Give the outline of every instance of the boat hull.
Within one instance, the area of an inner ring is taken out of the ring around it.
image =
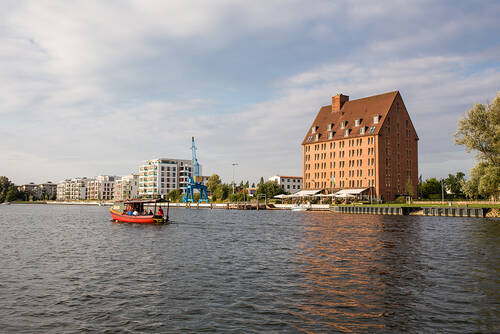
[[[152,215],[142,216],[135,216],[125,215],[120,213],[116,211],[111,208],[110,211],[113,221],[124,223],[129,223],[152,224],[162,224],[165,222],[163,217],[156,217]]]

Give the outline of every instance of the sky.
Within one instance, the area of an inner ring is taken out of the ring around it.
[[[0,0],[0,173],[17,184],[51,181],[58,182],[66,178],[137,173],[144,159],[165,158],[191,159],[191,137],[195,135],[204,175],[219,174],[225,182],[230,182],[234,171],[235,179],[255,181],[275,175],[302,175],[301,143],[321,106],[330,104],[332,95],[343,93],[353,99],[399,90],[419,135],[419,173],[425,177],[442,177],[458,171],[467,172],[475,163],[475,157],[452,143],[458,120],[476,103],[490,103],[500,90],[500,1],[347,1],[287,0],[246,1],[132,0],[110,1]]]

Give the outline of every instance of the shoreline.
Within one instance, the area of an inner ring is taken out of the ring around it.
[[[347,214],[367,214],[390,215],[407,215],[453,217],[494,218],[500,218],[500,208],[493,207],[481,206],[472,203],[471,206],[449,206],[432,204],[424,205],[420,205],[415,203],[415,205],[397,205],[393,204],[383,205],[344,205],[332,206],[328,204],[311,204],[308,211],[315,212],[329,212]],[[290,210],[295,204],[274,204],[254,203],[248,202],[244,203],[170,203],[170,207],[194,209],[214,209],[237,210]],[[115,202],[81,201],[62,202],[58,201],[40,201],[38,202],[11,202],[8,204],[21,204],[72,205],[95,206],[112,206]]]

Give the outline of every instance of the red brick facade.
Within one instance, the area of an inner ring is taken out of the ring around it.
[[[322,107],[318,113],[303,142],[303,189],[324,189],[329,193],[344,189],[372,188],[373,195],[390,202],[397,196],[411,193],[416,194],[418,181],[418,137],[400,94],[396,91],[375,96],[349,101],[349,96],[339,95],[332,97],[332,105]]]

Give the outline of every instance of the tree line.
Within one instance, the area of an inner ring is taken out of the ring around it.
[[[498,198],[500,195],[500,91],[493,102],[485,105],[480,103],[476,104],[469,110],[464,118],[459,120],[458,129],[455,135],[455,144],[465,146],[467,152],[475,152],[478,163],[470,171],[470,176],[468,180],[460,180],[460,186],[462,191],[467,197],[472,199],[483,198]]]
[[[241,202],[249,199],[248,190],[250,187],[249,181],[243,182],[242,180],[239,184],[223,183],[219,175],[218,174],[214,174],[209,177],[206,185],[207,187],[207,191],[212,201],[224,201],[228,200],[231,202]],[[285,193],[282,187],[277,183],[273,181],[269,181],[265,182],[262,176],[258,184],[252,183],[251,188],[256,188],[256,195],[270,199],[277,195]],[[174,202],[178,202],[182,201],[183,194],[180,189],[175,189],[167,194],[167,199]],[[199,197],[199,193],[194,193],[194,200],[198,201]],[[233,191],[233,186],[234,188],[234,194]]]
[[[0,176],[0,203],[6,202],[19,201],[17,200],[25,201],[29,200],[29,194],[22,191],[18,191],[17,187],[5,176]]]

